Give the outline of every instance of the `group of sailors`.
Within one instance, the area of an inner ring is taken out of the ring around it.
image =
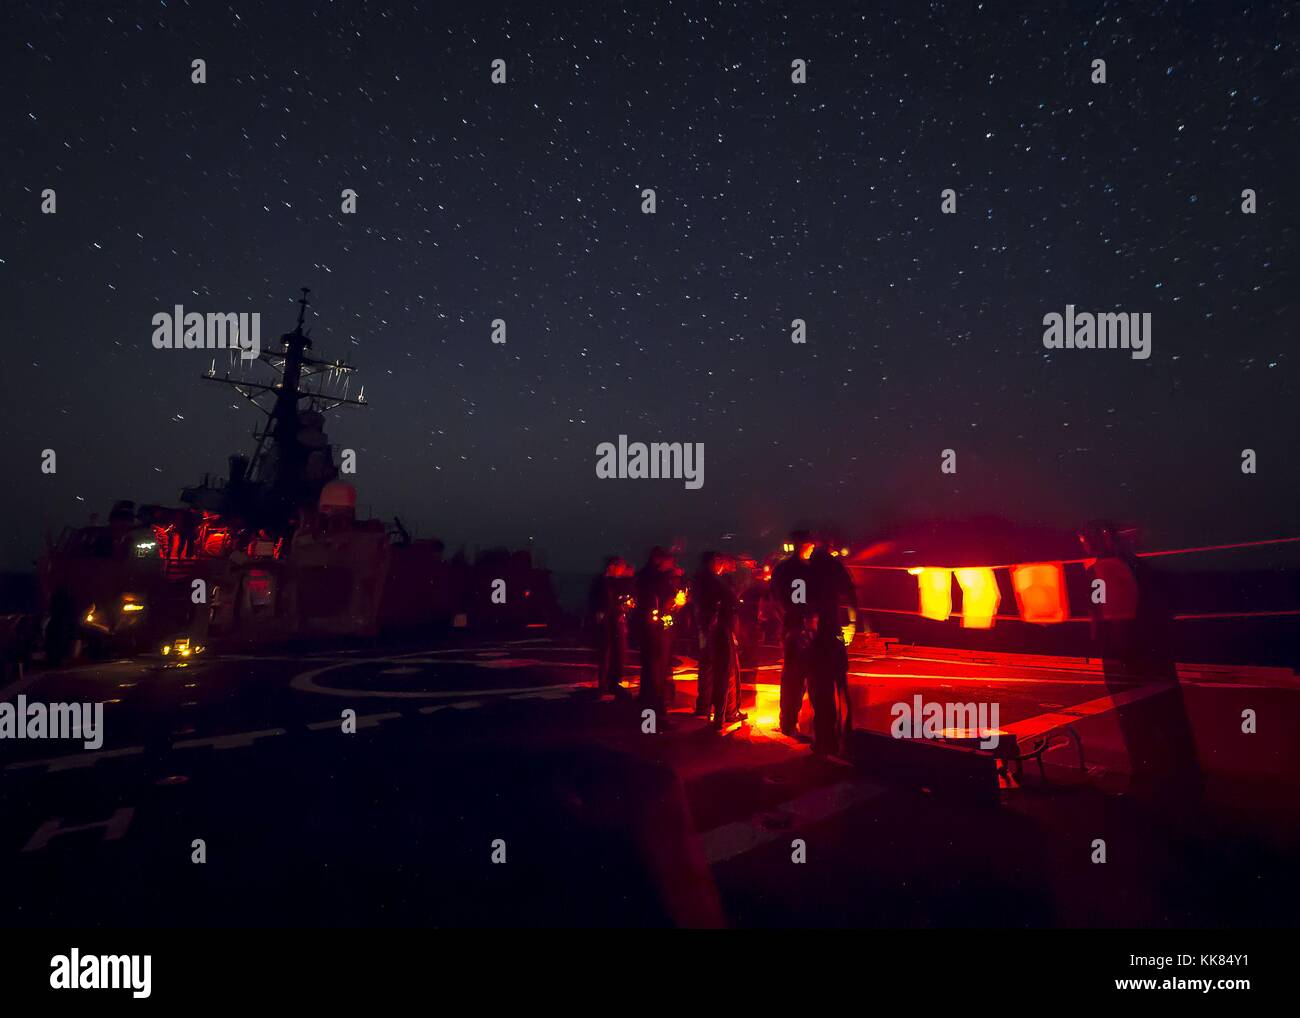
[[[638,637],[640,653],[639,706],[655,710],[660,730],[667,725],[666,713],[674,707],[673,650],[677,634],[693,627],[698,663],[698,685],[693,714],[721,731],[748,719],[741,707],[741,659],[771,625],[778,627],[783,654],[780,683],[780,732],[789,737],[808,742],[798,725],[806,693],[812,709],[812,750],[819,755],[844,755],[850,726],[847,645],[857,624],[855,589],[838,552],[806,531],[792,533],[783,559],[760,567],[716,551],[704,551],[695,574],[688,581],[674,554],[660,547],[652,549],[644,566],[636,572],[624,559],[611,556],[591,586],[589,609],[596,631],[599,688],[610,699],[628,696],[623,683],[630,629]]]

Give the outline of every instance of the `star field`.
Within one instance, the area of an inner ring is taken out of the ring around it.
[[[1029,14],[1010,4],[576,4],[556,15],[535,4],[411,5],[162,4],[8,5],[0,74],[4,88],[0,273],[7,439],[1,463],[16,487],[4,544],[7,567],[31,562],[43,527],[80,523],[118,497],[167,502],[248,444],[256,412],[199,379],[210,356],[151,348],[149,319],[158,310],[261,311],[264,341],[292,327],[298,286],[311,286],[317,350],[357,363],[370,408],[331,413],[331,441],[357,451],[360,507],[459,544],[536,542],[556,565],[588,568],[602,555],[684,535],[697,547],[734,531],[753,546],[798,518],[832,522],[863,536],[890,519],[985,514],[1068,526],[1099,515],[1138,520],[1156,546],[1297,532],[1296,389],[1296,13],[1287,3],[1077,4]],[[1153,354],[1146,362],[1120,351],[1044,350],[1042,316],[1066,307],[1153,313]],[[617,438],[705,443],[705,486],[595,479],[594,448]],[[58,475],[39,475],[43,448],[59,450]],[[1257,449],[1260,473],[1243,478],[1239,454]],[[958,451],[958,475],[939,473],[942,449]],[[790,343],[791,319],[807,321],[807,345]],[[509,323],[505,346],[488,340],[494,318]],[[40,213],[42,189],[57,190],[57,214]],[[190,83],[192,59],[207,61],[207,84]],[[342,189],[358,192],[356,215],[340,212]],[[641,189],[656,190],[657,213],[641,214]],[[489,81],[494,58],[507,61],[507,84]],[[790,82],[794,58],[807,60],[807,84]],[[1258,213],[1240,212],[1244,188],[1257,191]],[[943,189],[957,192],[957,213],[940,214]],[[1096,58],[1107,61],[1107,83],[1089,80]]]

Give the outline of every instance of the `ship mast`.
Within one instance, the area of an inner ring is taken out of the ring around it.
[[[302,287],[295,330],[282,335],[279,351],[262,350],[258,359],[272,368],[280,379],[270,384],[246,381],[240,378],[216,377],[215,363],[204,378],[232,387],[266,416],[263,426],[253,432],[257,443],[247,471],[248,478],[262,489],[264,500],[258,515],[277,527],[287,522],[300,505],[315,498],[323,481],[305,476],[313,447],[303,442],[303,413],[322,414],[343,405],[367,406],[363,388],[355,398],[348,395],[351,374],[358,369],[343,360],[327,361],[309,356],[313,343],[305,327],[310,288]],[[311,379],[316,379],[315,391],[310,390]],[[331,460],[328,473],[335,474]]]

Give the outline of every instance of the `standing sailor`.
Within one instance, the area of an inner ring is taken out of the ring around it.
[[[720,555],[714,560],[711,593],[714,603],[708,642],[713,698],[713,729],[718,732],[729,725],[746,720],[746,715],[740,711],[740,673],[738,647],[739,599],[727,576],[734,573],[735,563],[731,557]]]
[[[771,585],[772,602],[781,621],[783,660],[780,681],[780,731],[788,737],[795,737],[808,674],[812,631],[812,618],[808,602],[811,575],[810,562],[816,544],[805,530],[791,533],[790,554],[773,569]]]
[[[603,698],[611,698],[625,693],[622,684],[627,652],[627,614],[634,605],[631,589],[632,570],[626,561],[618,557],[609,557],[602,572],[593,582],[589,597],[589,606],[595,626],[598,657],[598,687]]]
[[[746,719],[739,709],[740,680],[737,637],[739,614],[739,599],[726,577],[734,572],[735,562],[731,557],[711,552],[706,554],[693,594],[693,598],[701,631],[700,649],[701,673],[708,676],[708,685],[697,705],[696,714],[708,718],[711,708],[714,730],[720,730],[725,726]]]
[[[685,605],[686,595],[679,587],[676,564],[671,554],[658,546],[651,550],[646,564],[636,575],[636,598],[641,614],[641,682],[639,699],[642,706],[658,713],[661,726],[674,701],[674,690],[672,672],[673,657],[674,615]]]
[[[847,644],[856,625],[856,592],[849,574],[842,561],[823,547],[818,549],[810,560],[809,605],[811,609],[813,631],[809,653],[808,687],[813,710],[813,753],[820,755],[847,756],[851,714],[847,681],[848,667]]]
[[[701,555],[699,567],[691,583],[691,598],[696,632],[697,664],[697,693],[694,713],[696,717],[709,718],[713,701],[711,678],[711,656],[709,650],[709,636],[716,607],[715,599],[711,595],[714,565],[718,557],[718,552],[706,551]]]

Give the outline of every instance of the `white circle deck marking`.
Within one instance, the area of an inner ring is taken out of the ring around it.
[[[340,660],[296,675],[289,682],[290,687],[299,691],[347,698],[456,699],[552,692],[563,690],[570,691],[590,686],[590,682],[565,682],[526,687],[501,688],[482,690],[399,690],[340,688],[319,684],[316,679],[327,673],[339,669],[378,664],[394,666],[380,671],[380,674],[407,674],[418,671],[411,665],[468,665],[479,668],[497,669],[530,667],[534,666],[593,669],[597,666],[591,662],[553,662],[519,658],[483,657],[482,652],[493,653],[493,648],[457,648],[448,650],[418,651],[390,657]],[[473,653],[480,652],[479,657],[445,657],[441,655]]]

